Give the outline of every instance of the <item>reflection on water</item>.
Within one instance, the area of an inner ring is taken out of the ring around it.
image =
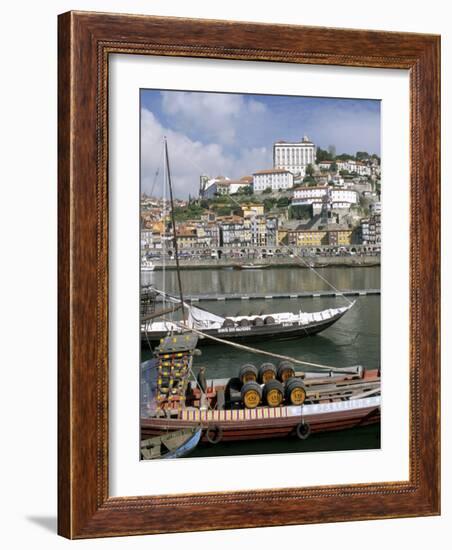
[[[342,319],[320,334],[304,338],[280,342],[270,340],[253,344],[257,348],[313,362],[340,367],[361,364],[365,368],[378,368],[380,364],[380,296],[357,296],[355,305]],[[293,268],[269,269],[258,271],[196,270],[182,272],[183,289],[186,294],[219,293],[249,293],[294,292],[304,290],[327,290],[329,286],[308,269]],[[375,448],[380,447],[380,426],[376,425],[342,432],[317,434],[302,442],[290,439],[224,443],[214,446],[198,448],[192,456],[214,456],[238,454],[250,454]],[[330,307],[346,305],[344,298],[318,297],[299,299],[239,300],[220,302],[201,302],[202,307],[219,314],[226,315],[281,312],[316,311]],[[266,358],[225,346],[214,344],[202,347],[202,356],[195,358],[195,374],[201,366],[206,366],[208,378],[236,376],[241,365],[247,362],[262,363]],[[365,268],[331,268],[320,269],[320,274],[339,289],[380,288],[380,271],[379,267]],[[145,274],[143,283],[151,283],[162,289],[162,271]],[[176,272],[169,270],[166,274],[166,289],[171,292],[177,292]],[[143,352],[143,360],[149,356],[149,352]]]
[[[219,293],[245,293],[260,292],[264,293],[279,292],[295,292],[317,290],[330,290],[329,285],[311,270],[297,267],[287,268],[269,268],[261,270],[228,270],[224,269],[216,270],[182,270],[181,275],[183,290],[188,294]],[[342,289],[361,289],[380,288],[380,267],[329,267],[316,270],[319,274],[337,288]],[[163,284],[163,271],[157,271],[142,274],[142,284],[154,284],[162,289]],[[177,291],[177,275],[175,270],[165,272],[165,283],[168,291]]]

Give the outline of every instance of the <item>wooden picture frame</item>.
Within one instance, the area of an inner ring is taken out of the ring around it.
[[[58,533],[69,538],[79,538],[220,529],[432,515],[440,514],[440,346],[439,337],[440,315],[440,37],[431,35],[247,23],[80,12],[70,12],[59,16],[58,193],[59,224],[58,265],[59,314],[58,319],[58,454]],[[108,69],[110,53],[270,61],[290,63],[405,69],[410,72],[411,143],[410,222],[410,470],[409,481],[199,494],[168,495],[147,497],[110,497],[108,489]]]

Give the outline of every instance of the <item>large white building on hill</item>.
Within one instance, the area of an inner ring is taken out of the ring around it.
[[[314,165],[316,158],[316,148],[306,135],[300,142],[295,142],[279,141],[273,144],[273,164],[275,169],[287,169],[295,175],[305,176],[306,167],[310,164]]]

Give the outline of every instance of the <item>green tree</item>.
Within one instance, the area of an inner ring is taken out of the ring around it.
[[[314,174],[314,168],[312,164],[308,164],[305,172],[307,176],[311,176],[311,178]]]
[[[352,160],[355,158],[351,155],[347,154],[344,153],[336,156],[336,160]]]
[[[263,194],[270,194],[272,192],[272,188],[270,187],[268,187],[263,190]]]
[[[311,206],[309,205],[294,205],[289,207],[289,218],[292,219],[306,219],[311,217]]]
[[[369,154],[367,152],[361,151],[357,151],[356,154],[356,160],[362,160],[367,159],[369,158]]]
[[[329,170],[331,171],[329,172],[337,172],[338,167],[336,162],[333,162],[330,166]]]
[[[277,199],[273,198],[267,198],[263,200],[264,208],[264,209],[266,212],[271,210],[275,205],[277,203]]]
[[[316,153],[316,158],[318,163],[327,160],[332,160],[333,158],[331,154],[331,153],[326,150],[324,150],[319,147],[318,146]]]
[[[289,201],[288,197],[282,197],[278,199],[276,205],[281,208],[282,207],[286,207],[289,205]]]

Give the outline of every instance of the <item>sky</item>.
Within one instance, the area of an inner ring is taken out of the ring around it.
[[[277,140],[300,141],[305,134],[317,145],[325,149],[331,145],[335,145],[337,154],[344,153],[355,154],[357,150],[380,155],[380,100],[348,99],[222,93],[151,90],[143,89],[141,95],[141,191],[156,196],[162,196],[163,136],[167,137],[169,158],[175,197],[184,198],[198,195],[200,174],[205,174],[214,177],[220,175],[233,179],[252,174],[256,170],[272,168],[272,145]]]

